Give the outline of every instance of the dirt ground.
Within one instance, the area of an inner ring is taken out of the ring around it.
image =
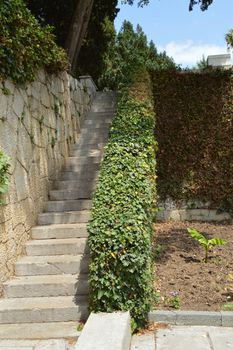
[[[158,301],[155,307],[159,309],[169,309],[194,310],[205,311],[210,310],[215,311],[224,310],[224,305],[233,303],[233,282],[228,275],[233,273],[233,224],[227,223],[178,222],[171,221],[166,223],[159,222],[154,225],[154,243],[153,254],[155,265],[155,287]],[[228,244],[214,247],[210,253],[208,262],[204,263],[204,249],[187,232],[187,227],[194,228],[206,236],[206,238],[222,238],[226,240]]]

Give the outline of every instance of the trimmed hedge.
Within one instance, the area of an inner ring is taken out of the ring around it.
[[[110,312],[118,310],[130,310],[133,321],[132,326],[134,330],[144,325],[153,299],[153,292],[151,256],[151,242],[155,195],[155,153],[156,143],[153,135],[155,119],[150,105],[146,102],[142,102],[125,95],[120,100],[110,133],[109,141],[105,149],[105,154],[98,183],[93,202],[92,217],[89,226],[89,244],[91,257],[90,272],[90,309],[95,312]]]
[[[35,18],[27,8],[22,0],[0,0],[0,79],[4,80],[10,78],[16,83],[23,84],[29,81],[33,81],[39,68],[44,67],[52,74],[61,70],[65,70],[68,66],[67,56],[64,50],[56,45],[52,27],[48,25],[41,27]]]
[[[156,119],[156,128],[155,135],[159,145],[159,150],[157,155],[158,193],[161,199],[171,198],[176,201],[185,200],[185,201],[200,200],[206,202],[210,202],[212,207],[233,213],[233,82],[233,71],[214,71],[200,73],[186,72],[168,72],[152,73]]]

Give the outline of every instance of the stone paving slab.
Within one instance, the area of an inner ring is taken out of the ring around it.
[[[182,326],[175,326],[170,328],[156,331],[156,350],[197,350],[233,350],[233,329],[231,328],[214,327]]]
[[[134,335],[132,338],[131,346],[131,350],[155,350],[155,335],[153,334],[147,334],[143,335]]]
[[[3,350],[73,350],[75,346],[74,342],[70,342],[64,339],[58,339],[60,340],[53,339],[49,339],[51,340],[1,340],[0,343],[0,349]]]

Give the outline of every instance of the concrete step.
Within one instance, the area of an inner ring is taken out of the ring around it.
[[[88,128],[82,128],[81,133],[81,134],[80,138],[82,139],[87,138],[92,139],[99,139],[101,141],[102,138],[108,138],[110,128],[108,128],[102,129],[104,128],[98,129],[91,129],[87,127]]]
[[[0,324],[17,323],[21,323],[62,322],[77,321],[86,319],[88,315],[88,306],[86,300],[86,296],[80,298],[79,305],[74,304],[74,296],[62,296],[58,297],[46,297],[24,298],[16,298],[4,299],[0,300]]]
[[[103,140],[99,139],[95,139],[91,138],[91,139],[80,138],[77,143],[76,142],[73,146],[72,152],[74,150],[82,151],[82,149],[85,153],[85,151],[89,151],[90,148],[96,148],[102,150],[106,143],[108,137],[107,136],[102,139]]]
[[[131,336],[131,321],[129,312],[114,312],[112,313],[91,313],[83,329],[79,338],[75,350],[89,350],[91,349],[96,350],[130,350]]]
[[[86,199],[91,199],[94,191],[94,187],[93,189],[89,189],[85,188],[86,189],[74,190],[53,190],[49,192],[49,196],[51,201],[60,201],[67,200]]]
[[[88,117],[84,119],[81,125],[81,129],[83,127],[95,127],[97,128],[106,127],[110,125],[111,125],[113,119],[112,117],[98,118],[93,117],[91,118],[89,117],[88,119]]]
[[[88,273],[89,265],[89,257],[84,255],[57,255],[53,256],[26,256],[20,259],[16,264],[15,269],[16,276],[48,275],[73,274],[77,275],[78,274],[84,274]]]
[[[88,210],[82,210],[80,211],[75,211],[52,213],[54,212],[47,213],[43,213],[38,215],[38,224],[40,225],[61,224],[83,223],[87,223],[90,219],[90,211]]]
[[[101,155],[86,157],[87,156],[68,157],[66,160],[66,167],[74,166],[79,165],[87,165],[98,164],[101,162],[102,158],[102,154],[99,154]]]
[[[114,112],[112,109],[108,111],[102,111],[98,112],[90,111],[84,120],[81,122],[81,125],[83,125],[82,123],[84,123],[87,121],[93,121],[93,124],[98,123],[105,123],[105,120],[107,125],[108,121],[111,125],[111,122],[114,118],[115,110],[114,108]]]
[[[92,112],[98,112],[96,113],[104,112],[108,112],[113,114],[115,112],[115,108],[114,107],[110,105],[110,107],[108,104],[104,104],[100,103],[102,104],[96,104],[92,106],[91,111]]]
[[[69,171],[80,172],[82,174],[91,173],[99,170],[100,168],[100,163],[90,163],[86,164],[66,164],[66,165],[63,169],[63,171]]]
[[[77,223],[73,224],[63,224],[43,226],[37,226],[33,228],[32,229],[32,238],[38,240],[48,239],[79,238],[87,238],[88,236],[87,227],[86,223]]]
[[[85,132],[89,131],[89,133],[94,133],[92,132],[96,133],[103,134],[105,133],[108,134],[110,128],[110,124],[100,125],[96,125],[92,124],[94,125],[83,124],[81,128],[81,135],[83,132],[87,133]]]
[[[78,172],[72,171],[64,171],[60,173],[59,180],[57,181],[68,181],[66,180],[77,181],[84,180],[89,181],[94,179],[95,181],[98,177],[99,173],[99,171],[95,171],[90,173],[84,173],[81,171],[76,171]],[[56,184],[56,181],[55,182]]]
[[[78,147],[80,148],[71,150],[70,155],[72,157],[79,157],[79,156],[83,157],[85,156],[89,158],[90,157],[98,157],[102,158],[103,154],[103,147],[102,149],[90,147]]]
[[[59,190],[69,190],[71,189],[76,190],[85,188],[88,189],[92,190],[95,188],[96,184],[96,180],[92,179],[89,181],[85,180],[87,179],[84,179],[80,180],[73,180],[59,181],[55,181],[54,184],[54,189]]]
[[[67,201],[69,200],[65,201],[50,201],[46,203],[46,212],[57,212],[76,211],[88,209],[91,209],[92,204],[92,200],[75,200]],[[76,181],[61,181],[56,184],[57,187],[62,188],[71,188],[75,188],[74,183],[75,185]]]
[[[67,275],[51,275],[31,276],[17,277],[8,281],[3,284],[4,292],[5,297],[10,298],[18,298],[47,297],[87,295],[88,293],[88,275],[80,275],[77,279],[77,276],[66,274]]]
[[[70,239],[40,240],[33,240],[26,243],[26,249],[27,255],[31,256],[35,256],[58,255],[74,255],[88,253],[87,240],[88,239],[82,238],[68,238]]]
[[[9,324],[0,324],[0,339],[26,340],[29,339],[33,340],[38,339],[63,339],[61,338],[70,339],[75,339],[79,336],[79,332],[77,332],[77,321],[73,322],[54,322],[46,323],[27,323],[15,324],[17,323]],[[24,350],[20,348],[12,347],[16,350]],[[27,350],[31,350],[31,347],[28,348],[26,347]]]

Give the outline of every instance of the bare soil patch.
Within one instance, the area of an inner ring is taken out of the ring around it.
[[[169,222],[159,222],[154,225],[154,243],[155,281],[155,286],[158,296],[158,303],[155,308],[162,309],[170,309],[179,308],[182,310],[217,311],[224,310],[223,305],[233,303],[233,281],[230,280],[228,275],[233,273],[233,223],[226,223],[178,222],[171,221]],[[194,228],[203,234],[209,239],[218,237],[226,240],[228,244],[221,246],[217,246],[212,249],[210,253],[208,262],[204,264],[204,249],[187,232],[187,227]]]

